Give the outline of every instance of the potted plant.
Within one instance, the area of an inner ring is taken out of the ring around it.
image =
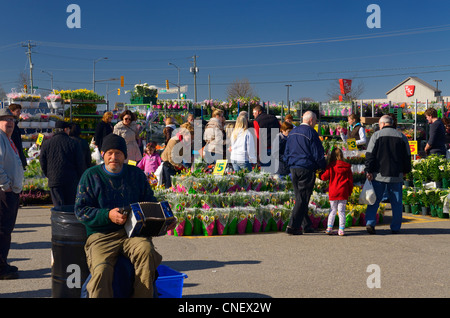
[[[157,95],[158,91],[156,87],[152,86],[150,86],[146,83],[143,84],[137,84],[135,85],[133,90],[128,92],[132,93],[131,94],[131,96],[130,100],[131,104],[156,104],[157,100]]]
[[[407,213],[411,213],[411,196],[413,192],[405,187],[403,187],[402,202],[403,202],[404,210]]]
[[[420,202],[418,194],[414,189],[409,195],[408,200],[411,206],[411,213],[414,214],[419,214],[420,208]]]
[[[404,185],[406,187],[412,187],[413,185],[413,176],[412,172],[410,172],[406,174],[405,173],[404,178],[405,178]]]
[[[447,160],[442,166],[443,170],[442,171],[442,188],[444,189],[448,189],[450,185],[450,164]]]
[[[52,108],[57,109],[61,107],[62,103],[62,99],[60,94],[53,94],[53,93],[46,96],[45,99],[49,108]]]
[[[419,201],[421,205],[421,211],[422,215],[427,215],[429,211],[430,205],[430,198],[429,196],[430,190],[421,189],[418,191]]]

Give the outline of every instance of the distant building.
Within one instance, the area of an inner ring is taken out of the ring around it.
[[[386,100],[393,103],[404,102],[413,102],[417,100],[424,103],[427,99],[430,102],[440,101],[441,95],[441,91],[437,90],[435,86],[429,84],[421,79],[417,77],[409,77],[403,81],[387,92],[386,95],[387,95]]]
[[[441,96],[441,91],[436,89],[436,87],[428,83],[417,77],[412,76],[407,78],[388,91],[386,94],[386,98],[369,99],[365,99],[361,102],[369,103],[373,101],[375,104],[386,103],[392,102],[392,104],[408,102],[406,103],[413,103],[417,99],[418,102],[434,102],[439,101],[450,102],[450,96]]]

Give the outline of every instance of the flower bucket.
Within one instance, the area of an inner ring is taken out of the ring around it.
[[[315,229],[319,228],[319,224],[321,220],[320,216],[316,216],[312,214],[309,215],[309,216],[312,223],[312,227]]]
[[[449,216],[449,214],[443,212],[443,207],[440,206],[436,208],[437,212],[437,216],[440,218],[448,218]]]
[[[174,230],[171,231],[173,236],[183,236],[186,224],[187,213],[183,212],[179,212],[181,213],[176,213],[177,220],[177,224]]]
[[[405,211],[405,213],[411,213],[411,205],[407,204],[408,205],[404,205]]]
[[[384,221],[384,213],[379,213],[379,222],[381,225]]]
[[[412,187],[413,185],[412,181],[408,180],[405,180],[404,182],[404,186],[407,187]]]
[[[411,206],[411,211],[413,215],[418,215],[420,210],[420,205],[416,204],[412,205]]]
[[[353,224],[353,217],[351,213],[348,213],[346,216],[345,227],[347,228],[352,226]]]
[[[210,236],[214,235],[215,230],[215,226],[216,222],[215,221],[215,217],[211,214],[204,214],[201,219],[202,223],[202,231],[204,236]]]
[[[184,233],[182,233],[186,236],[188,236],[192,235],[193,231],[193,221],[194,217],[190,214],[189,213],[186,217],[186,220],[184,228]]]
[[[253,231],[254,233],[258,233],[261,232],[263,220],[262,214],[258,211],[255,214],[253,222]]]
[[[429,211],[429,207],[423,206],[421,208],[421,213],[422,215],[426,215],[430,213],[428,213]]]
[[[216,224],[217,234],[220,235],[227,235],[228,233],[227,234],[228,226],[227,228],[228,217],[228,213],[219,213],[219,214],[216,219]]]
[[[253,233],[253,229],[254,221],[255,220],[254,215],[250,214],[247,217],[247,221],[245,229],[245,233]]]
[[[203,234],[202,231],[203,226],[202,225],[202,214],[198,213],[199,214],[196,214],[193,220],[193,235],[199,235]]]
[[[366,222],[365,213],[361,213],[360,215],[359,222],[360,225],[365,226],[366,224]]]
[[[435,208],[438,208],[434,205],[430,205],[430,214],[432,217],[436,217],[438,216],[437,213],[437,209]]]
[[[248,221],[246,215],[242,214],[240,214],[237,220],[236,229],[238,234],[245,234],[246,232],[247,223]]]
[[[443,178],[442,181],[442,188],[444,189],[448,189],[450,185],[449,179],[447,178]]]

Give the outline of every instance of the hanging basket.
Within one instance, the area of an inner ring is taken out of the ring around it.
[[[58,109],[62,107],[62,102],[60,101],[52,101],[51,104],[53,109]]]

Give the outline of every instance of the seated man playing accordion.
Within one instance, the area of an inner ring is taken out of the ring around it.
[[[156,270],[162,259],[161,255],[157,252],[150,237],[128,237],[124,228],[128,216],[120,212],[122,208],[136,202],[157,202],[145,175],[139,168],[124,163],[127,156],[127,148],[124,138],[111,133],[104,138],[101,151],[105,163],[86,170],[79,182],[75,205],[75,213],[78,219],[85,225],[88,237],[85,247],[87,262],[92,277],[87,285],[87,291],[90,297],[113,298],[112,284],[115,264],[119,255],[124,255],[130,259],[134,266],[136,276],[135,280],[133,297],[153,297],[154,293],[153,287],[156,276]],[[171,228],[175,227],[176,221]]]

